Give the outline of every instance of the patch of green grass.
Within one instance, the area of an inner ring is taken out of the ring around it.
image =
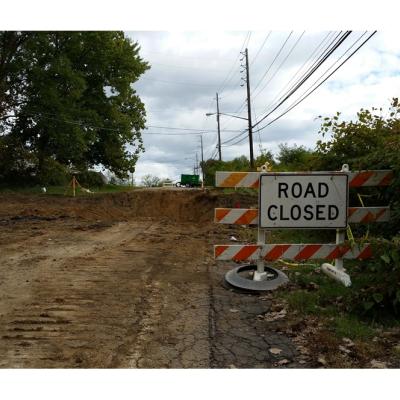
[[[359,320],[356,316],[341,315],[335,317],[333,321],[331,326],[335,333],[339,337],[347,337],[351,339],[367,339],[371,338],[375,335],[375,331],[372,326],[369,325],[364,322]]]
[[[393,350],[393,355],[394,355],[396,359],[400,359],[400,348],[398,345],[394,347]]]
[[[335,242],[335,232],[331,230],[272,230],[271,241],[273,243],[322,243]]]
[[[65,186],[46,186],[46,194],[42,193],[42,186],[22,187],[6,187],[2,186],[4,187],[0,187],[0,193],[9,194],[17,193],[26,194],[60,195],[72,196],[72,189]],[[96,188],[89,188],[94,193],[88,193],[77,188],[76,192],[76,196],[80,197],[85,196],[89,196],[99,194],[124,192],[134,190],[136,187],[121,185],[116,185],[108,184],[101,187]]]
[[[221,188],[223,189],[216,188],[215,190],[224,194],[228,194],[237,193],[244,195],[246,195],[259,198],[258,197],[258,191],[257,189],[247,188]]]
[[[94,192],[95,190],[95,193],[109,193],[124,192],[131,191],[137,189],[137,187],[130,186],[124,185],[116,185],[109,184],[102,186],[103,187],[93,189]]]
[[[290,309],[295,310],[304,315],[308,314],[312,314],[318,312],[318,293],[314,292],[308,292],[304,290],[300,290],[298,291],[290,292],[282,296],[287,300]]]
[[[336,337],[347,337],[351,339],[359,339],[364,340],[369,339],[375,335],[375,330],[372,323],[365,320],[363,316],[349,311],[349,306],[351,302],[352,291],[357,290],[353,287],[346,287],[328,277],[322,273],[317,271],[315,267],[308,265],[300,266],[291,269],[288,273],[289,277],[294,286],[289,292],[283,288],[279,295],[286,300],[290,309],[294,310],[303,315],[317,315],[327,322],[330,329]]]

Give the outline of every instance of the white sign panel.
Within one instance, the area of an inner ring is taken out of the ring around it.
[[[294,173],[268,173],[260,175],[259,206],[259,227],[268,229],[275,228],[347,228],[348,183],[348,175],[344,173],[312,173],[308,174]]]

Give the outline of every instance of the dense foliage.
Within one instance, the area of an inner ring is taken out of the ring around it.
[[[331,171],[340,170],[343,164],[349,164],[351,170],[371,170],[388,169],[394,171],[394,179],[389,187],[371,187],[350,189],[350,206],[361,206],[360,195],[365,206],[390,206],[391,220],[386,223],[373,223],[369,225],[352,225],[354,237],[372,243],[374,258],[363,262],[346,262],[353,284],[351,288],[339,287],[337,283],[328,283],[330,279],[323,275],[318,277],[318,282],[321,286],[317,296],[319,304],[324,307],[337,303],[344,310],[376,318],[400,314],[400,103],[395,97],[387,110],[374,108],[370,110],[363,109],[359,111],[355,120],[347,121],[342,119],[340,112],[332,117],[321,117],[320,139],[317,143],[314,151],[301,146],[281,144],[275,159],[270,152],[267,157],[275,171],[307,171],[312,170]],[[249,161],[243,156],[228,162],[208,160],[205,164],[207,185],[214,184],[213,177],[216,170],[249,171]],[[305,287],[310,283],[304,278]],[[256,166],[264,164],[258,160]],[[315,281],[315,275],[310,272]],[[301,281],[302,274],[297,279]]]
[[[150,67],[140,58],[138,44],[125,37],[122,32],[0,32],[0,180],[10,182],[36,180],[46,184],[52,184],[54,176],[47,179],[54,169],[60,172],[66,168],[84,171],[95,165],[102,165],[121,178],[129,172],[133,172],[139,154],[143,149],[140,130],[144,128],[145,118],[144,105],[131,85]]]
[[[376,206],[391,205],[391,220],[388,225],[375,224],[370,228],[383,235],[390,237],[399,233],[400,219],[400,201],[399,197],[400,189],[400,105],[397,98],[394,98],[385,114],[383,109],[374,108],[370,111],[362,108],[357,115],[357,120],[348,122],[341,120],[339,112],[331,118],[324,117],[320,132],[324,136],[331,135],[326,141],[318,140],[313,167],[320,170],[339,170],[344,163],[349,164],[352,170],[375,169],[389,169],[394,171],[394,180],[390,186],[383,188],[376,187],[370,188],[359,188],[357,192],[367,195],[365,206]]]

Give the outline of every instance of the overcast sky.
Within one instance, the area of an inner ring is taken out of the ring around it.
[[[205,159],[216,155],[217,125],[215,116],[206,117],[205,113],[216,112],[215,93],[220,93],[220,112],[247,117],[246,90],[241,84],[240,50],[247,46],[249,54],[253,123],[259,120],[276,101],[314,61],[316,56],[334,37],[334,31],[235,31],[159,32],[127,32],[128,36],[141,45],[141,57],[150,63],[151,69],[144,74],[134,86],[146,107],[148,129],[142,133],[146,152],[141,155],[136,168],[135,179],[139,183],[142,176],[149,173],[164,178],[178,179],[181,173],[192,173],[197,151],[200,159],[200,130],[207,130],[203,135]],[[329,116],[340,110],[347,119],[354,118],[360,108],[387,106],[391,98],[399,95],[400,43],[392,33],[378,32],[371,40],[310,96],[286,115],[260,132],[254,134],[254,152],[257,157],[261,148],[270,150],[276,154],[280,143],[295,144],[313,148],[320,137],[318,130],[320,124],[315,118],[320,115]],[[354,31],[342,45],[299,91],[259,126],[263,126],[284,111],[308,89],[334,63],[333,69],[351,53],[372,31],[360,38],[364,31]],[[221,115],[222,143],[239,134],[246,126],[246,121]],[[249,156],[248,140],[243,135],[244,141],[232,146],[238,140],[232,140],[222,147],[222,160],[228,160],[241,155]],[[335,63],[354,43],[354,48]],[[187,131],[159,127],[187,128]]]

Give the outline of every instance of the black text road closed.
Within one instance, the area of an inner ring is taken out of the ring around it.
[[[348,176],[344,173],[312,173],[306,174],[292,173],[269,173],[260,175],[259,226],[263,228],[346,228],[347,222]]]

